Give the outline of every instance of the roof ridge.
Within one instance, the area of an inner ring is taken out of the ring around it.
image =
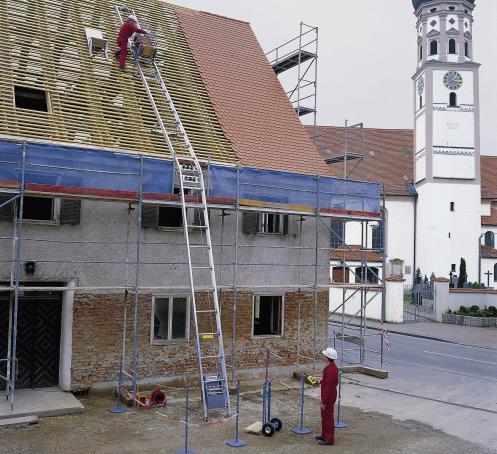
[[[191,8],[171,3],[169,4],[175,9],[180,9],[184,11],[185,12],[190,13],[203,14],[212,16],[231,21],[249,25],[251,24],[247,21],[230,17],[224,15],[196,9]],[[164,0],[160,0],[165,3],[169,3]]]

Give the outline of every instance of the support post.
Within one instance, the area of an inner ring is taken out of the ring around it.
[[[143,155],[140,155],[140,162],[139,192],[138,201],[137,225],[136,242],[136,255],[135,274],[134,297],[134,313],[133,336],[132,380],[132,388],[133,404],[136,408],[137,386],[137,348],[138,326],[139,287],[141,248],[142,209],[143,199]]]
[[[342,369],[340,369],[339,372],[339,385],[337,411],[337,417],[335,425],[335,428],[340,429],[346,428],[349,426],[345,422],[341,421],[340,416],[341,408],[342,388]]]
[[[233,277],[233,299],[232,322],[232,346],[231,369],[231,376],[232,382],[235,378],[235,369],[236,347],[236,337],[237,301],[238,270],[238,260],[239,228],[239,217],[240,195],[240,168],[237,164],[236,196],[235,219],[235,259]]]
[[[12,348],[10,360],[11,365],[10,370],[9,385],[9,391],[10,409],[12,413],[14,409],[14,398],[17,373],[17,337],[19,302],[19,291],[21,268],[21,251],[23,236],[23,227],[25,184],[26,150],[26,145],[25,141],[22,145],[22,165],[19,210],[17,236],[17,240],[15,272],[14,304],[12,318]]]
[[[176,450],[176,454],[195,454],[195,450],[189,450],[188,446],[188,442],[189,420],[189,394],[190,388],[188,384],[185,389],[185,422],[184,420],[185,428],[185,436],[184,438],[185,442],[184,446],[184,450]]]
[[[305,379],[305,374],[301,374],[301,392],[299,408],[299,427],[295,427],[292,431],[294,433],[298,435],[306,435],[312,432],[311,431],[311,430],[303,425],[304,415],[304,401]]]
[[[239,424],[240,402],[240,380],[238,380],[237,385],[237,389],[236,412],[236,419],[235,434],[235,438],[230,440],[226,440],[225,444],[231,447],[236,448],[242,447],[247,445],[247,442],[239,438]]]

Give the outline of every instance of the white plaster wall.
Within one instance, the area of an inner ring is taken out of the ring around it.
[[[473,149],[475,146],[475,124],[473,111],[462,111],[457,108],[447,108],[443,111],[434,110],[433,115],[433,143],[434,147],[440,146],[443,147],[459,147]],[[447,92],[447,103],[449,99],[449,95]]]
[[[482,202],[481,207],[481,215],[484,216],[490,216],[491,214],[491,202]]]
[[[375,320],[381,320],[382,302],[381,292],[378,293],[374,292],[368,292],[366,297],[367,301],[371,301],[366,305],[366,317]],[[350,298],[345,304],[344,311],[345,314],[351,316],[358,314],[358,318],[360,316],[361,304],[361,291],[354,294],[355,290],[347,289],[345,292],[345,299]],[[342,309],[340,306],[344,300],[343,291],[341,288],[330,288],[330,312],[334,312],[336,309],[338,315],[342,313]]]
[[[493,293],[489,293],[473,291],[461,292],[449,292],[448,299],[448,309],[455,311],[459,310],[461,306],[472,307],[470,306],[476,305],[480,307],[480,309],[491,306],[497,306],[497,294]]]
[[[443,78],[448,71],[444,70],[433,70],[433,100],[434,104],[449,105],[449,94],[451,91],[443,84]],[[459,105],[468,105],[473,106],[474,102],[473,71],[468,71],[458,70],[463,79],[463,84],[457,91]]]
[[[474,179],[476,176],[476,161],[473,150],[459,150],[455,152],[448,150],[435,149],[433,155],[433,176],[436,178],[447,178]]]
[[[345,235],[346,243],[349,245],[357,245],[366,244],[366,231],[367,233],[367,247],[372,248],[372,234],[373,230],[378,224],[378,222],[369,222],[368,224],[367,231],[365,225],[360,222],[352,222],[346,222]]]
[[[416,118],[415,124],[416,134],[416,153],[426,148],[426,117],[424,112],[421,112]]]
[[[480,207],[481,201],[480,188],[479,184],[455,184],[438,182],[417,186],[418,196],[417,223],[417,264],[421,269],[423,273],[429,275],[434,272],[437,277],[448,277],[452,264],[456,264],[456,269],[458,270],[461,257],[466,258],[468,279],[475,282],[478,278],[479,238],[481,234],[481,220]],[[455,212],[450,212],[450,202],[455,202]]]
[[[421,181],[426,178],[426,154],[427,153],[423,152],[416,156],[415,170],[416,172],[416,180],[415,178],[416,183]]]
[[[433,15],[429,17],[428,16],[427,25],[427,32],[430,33],[431,31],[435,31],[440,32],[440,17],[437,15]],[[433,22],[431,21],[436,21],[436,24],[434,25],[430,24]]]
[[[453,14],[448,14],[446,20],[446,29],[449,30],[452,28],[456,29],[454,30],[459,30],[459,20],[457,15]],[[456,22],[453,24],[450,23],[451,19],[454,21]]]
[[[386,259],[387,263],[391,260],[396,259],[400,259],[404,261],[404,266],[411,266],[411,274],[404,274],[404,277],[409,285],[413,281],[414,251],[414,213],[415,203],[413,198],[401,197],[388,197],[385,204],[387,215],[387,236]]]

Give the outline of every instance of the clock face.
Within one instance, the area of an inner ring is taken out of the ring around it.
[[[443,81],[445,86],[450,90],[455,90],[459,89],[462,85],[463,83],[463,79],[460,73],[458,72],[453,71],[451,72],[447,72],[444,77]]]
[[[423,96],[422,95],[424,91],[425,84],[424,82],[424,78],[422,77],[418,79],[417,84],[417,91],[419,96]]]

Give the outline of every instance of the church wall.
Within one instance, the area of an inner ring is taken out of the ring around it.
[[[447,69],[433,70],[433,104],[444,104],[447,106],[449,103],[449,93],[452,91],[445,87],[443,80],[446,73],[447,73]],[[474,105],[473,71],[469,71],[457,70],[463,78],[463,84],[457,91],[458,105]]]
[[[484,216],[490,216],[491,214],[491,203],[490,201],[488,202],[482,202],[481,205],[481,215]]]
[[[448,277],[452,264],[456,264],[456,273],[458,273],[461,256],[466,260],[468,280],[475,282],[478,278],[478,245],[481,232],[480,195],[480,186],[476,184],[455,184],[438,182],[435,189],[430,185],[422,185],[417,188],[418,194],[417,223],[418,228],[417,251],[417,265],[428,275],[434,272],[437,277]],[[450,202],[455,202],[454,212],[450,211]],[[436,188],[436,198],[432,195]]]
[[[387,242],[386,252],[387,256],[386,259],[387,265],[390,260],[401,259],[404,263],[404,277],[406,280],[406,284],[411,284],[413,280],[414,254],[414,199],[402,197],[394,198],[390,197],[386,199],[387,225],[386,244]]]

